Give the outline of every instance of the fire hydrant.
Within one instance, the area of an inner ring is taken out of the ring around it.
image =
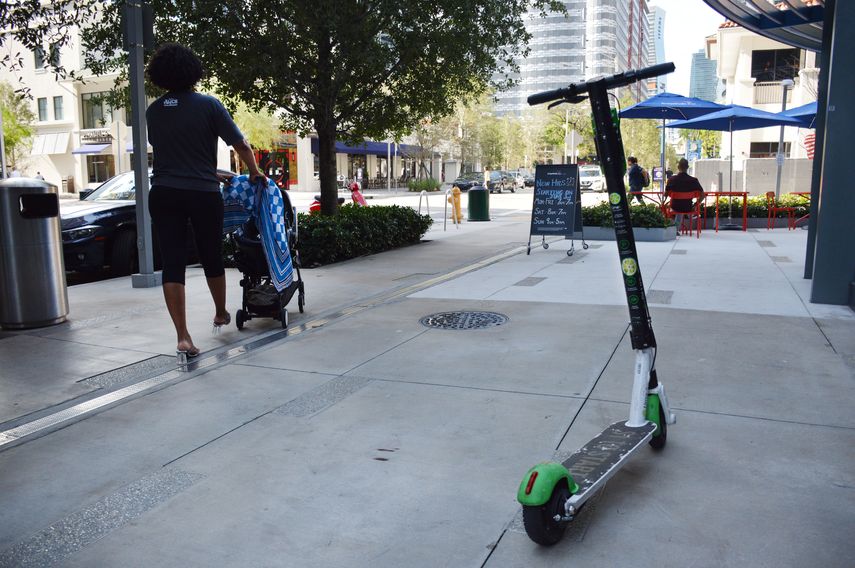
[[[452,204],[452,218],[455,223],[459,224],[462,222],[461,197],[460,198],[461,191],[458,186],[453,186],[451,191],[452,195],[448,198],[448,202]]]

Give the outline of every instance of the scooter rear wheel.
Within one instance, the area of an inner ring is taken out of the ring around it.
[[[549,500],[541,506],[523,506],[523,523],[527,534],[531,540],[539,544],[548,546],[555,544],[561,540],[567,523],[553,519],[557,515],[562,516],[566,515],[564,505],[571,495],[566,482],[562,482],[555,487]]]

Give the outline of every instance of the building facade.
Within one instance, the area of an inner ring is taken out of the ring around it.
[[[793,80],[793,87],[786,90],[786,107],[792,108],[817,100],[818,61],[815,53],[795,48],[758,35],[731,22],[724,22],[715,35],[707,38],[706,57],[717,64],[717,77],[723,81],[724,98],[719,102],[741,105],[771,112],[781,112],[784,95],[784,80]],[[743,160],[751,158],[774,158],[777,152],[781,127],[766,128],[733,132],[733,150],[734,168],[741,171]],[[784,155],[788,158],[806,158],[805,137],[813,130],[788,127],[784,129]],[[726,159],[729,155],[729,141],[726,133],[722,145],[722,157]]]
[[[692,55],[692,60],[690,72],[690,77],[689,96],[715,102],[719,101],[723,95],[723,84],[717,75],[717,68],[716,61],[712,60],[707,57],[705,49],[701,49]]]
[[[519,72],[511,76],[518,83],[509,90],[498,93],[495,108],[497,114],[520,114],[528,108],[527,97],[537,92],[565,87],[571,83],[598,76],[614,74],[631,68],[646,67],[649,61],[648,20],[647,0],[567,0],[563,3],[567,14],[551,13],[542,18],[538,12],[529,12],[526,27],[532,35],[529,56],[518,59]],[[634,99],[641,100],[647,97],[647,84],[640,83],[632,88]]]
[[[648,7],[647,30],[648,46],[648,60],[647,65],[654,65],[666,62],[665,55],[665,21],[666,13],[663,8],[651,3]],[[648,95],[651,96],[667,91],[667,74],[648,80]]]

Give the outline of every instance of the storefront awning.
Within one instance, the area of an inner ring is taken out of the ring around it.
[[[70,132],[59,132],[61,133],[39,134],[34,137],[31,154],[36,155],[66,154],[68,147],[68,143],[70,136]]]
[[[386,156],[389,151],[389,146],[387,142],[366,141],[361,144],[351,145],[336,141],[336,153]],[[415,156],[421,153],[422,149],[418,146],[414,145],[402,144],[397,144],[397,153],[395,144],[391,144],[391,155]],[[311,138],[311,145],[312,153],[317,155],[319,152],[319,138]]]
[[[100,154],[106,149],[110,148],[113,144],[87,144],[89,145],[84,145],[77,148],[72,151],[72,154]]]

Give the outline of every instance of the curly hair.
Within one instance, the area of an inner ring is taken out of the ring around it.
[[[161,88],[171,91],[187,91],[192,89],[204,75],[204,70],[201,62],[194,52],[188,48],[176,43],[168,43],[160,46],[151,58],[145,71],[152,83]]]

